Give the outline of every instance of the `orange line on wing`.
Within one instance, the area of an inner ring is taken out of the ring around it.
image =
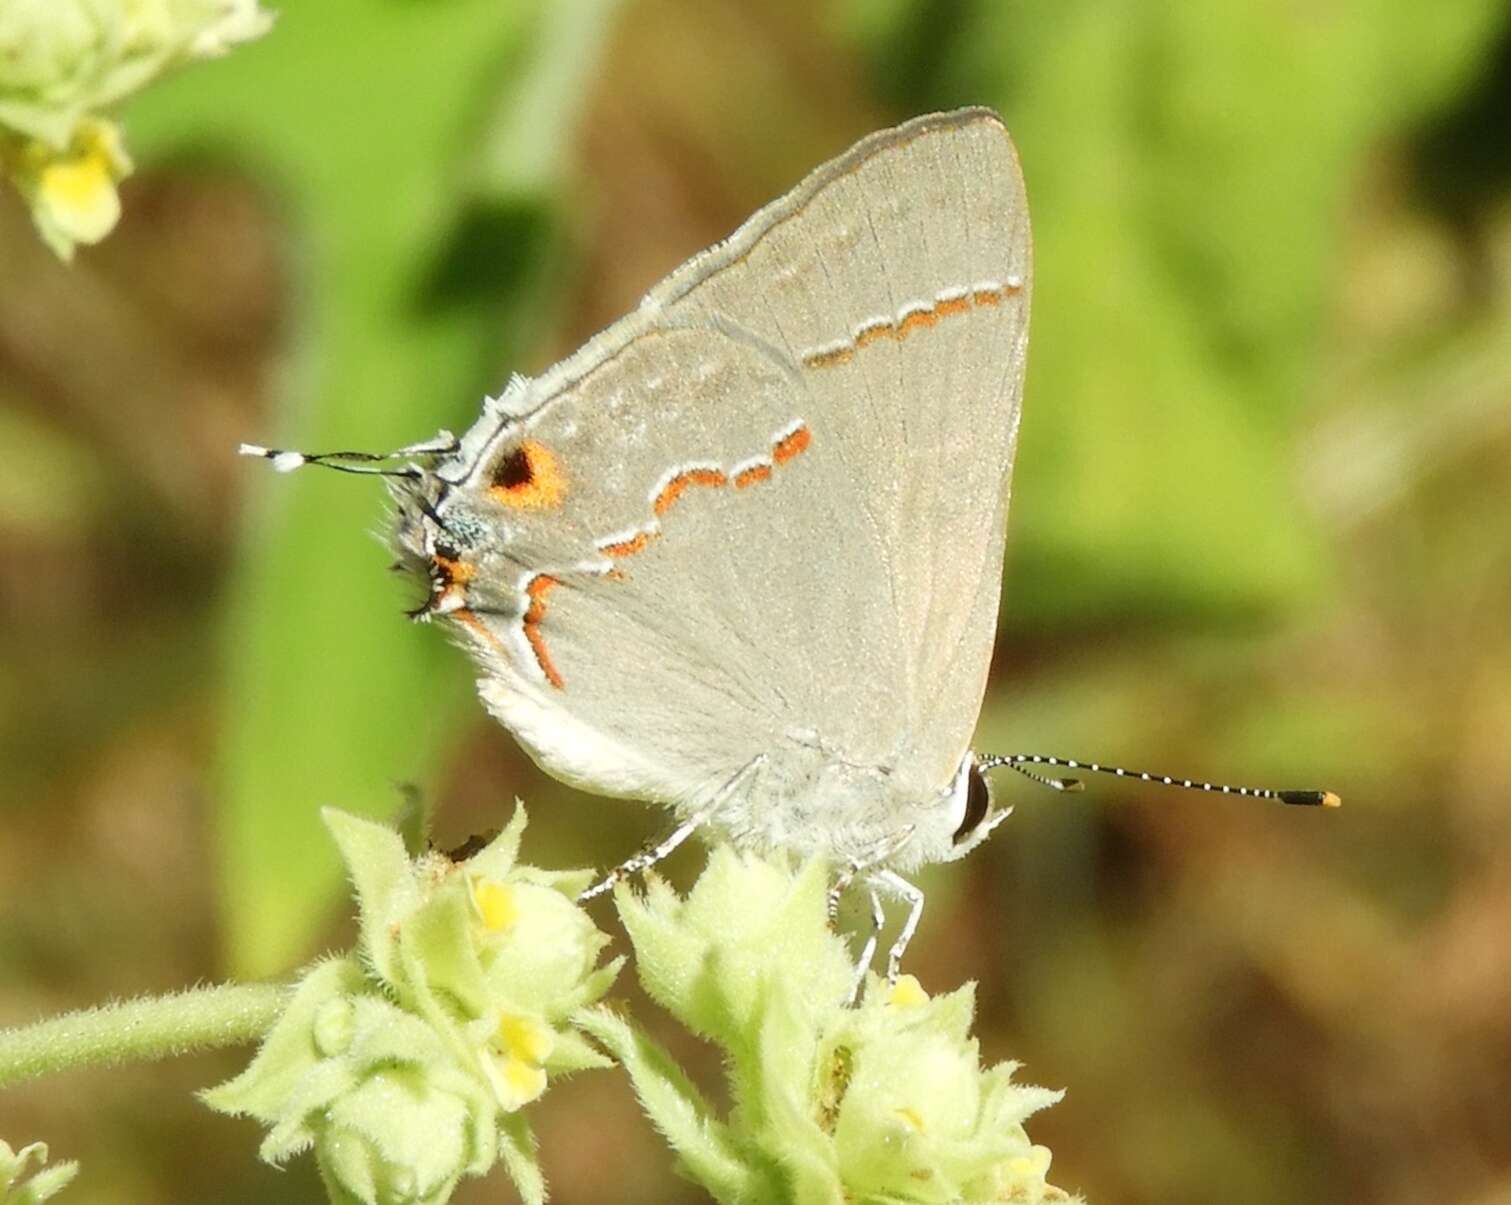
[[[560,583],[558,579],[546,574],[536,574],[525,587],[530,602],[523,619],[523,630],[542,672],[550,684],[557,689],[563,689],[564,683],[549,654],[543,637],[540,631],[540,625],[546,613],[545,596]]]
[[[643,551],[656,536],[656,532],[642,531],[626,540],[600,546],[600,551],[610,557],[627,557]]]
[[[506,652],[502,644],[478,617],[470,609],[460,608],[450,613],[449,617],[459,621],[483,641],[500,657],[507,658]]]
[[[915,310],[907,314],[897,326],[898,337],[902,338],[915,329],[933,327],[938,321],[938,316],[933,309],[927,310]]]
[[[828,367],[849,362],[853,357],[854,349],[847,346],[842,346],[825,351],[812,353],[804,358],[804,363],[807,367],[816,368]]]
[[[872,320],[858,330],[850,344],[833,345],[805,354],[802,362],[806,368],[826,368],[848,363],[857,351],[884,339],[900,342],[916,331],[935,327],[942,318],[967,313],[973,306],[997,308],[1006,298],[1022,292],[1022,283],[1009,282],[999,287],[989,287],[984,284],[960,296],[938,297],[931,307],[911,309],[894,323],[882,318]]]
[[[804,424],[798,427],[774,445],[772,455],[777,464],[783,464],[807,450],[811,442],[811,433]]]
[[[685,490],[693,485],[720,488],[728,483],[728,477],[719,469],[693,469],[676,476],[660,491],[653,504],[654,513],[661,516],[674,504]]]
[[[676,474],[661,489],[652,502],[654,514],[663,516],[688,488],[695,486],[721,488],[729,484],[739,491],[772,480],[777,466],[783,465],[805,452],[811,446],[812,434],[805,422],[798,420],[785,433],[773,438],[769,463],[763,458],[750,458],[733,467],[730,473],[713,466],[691,468]],[[560,582],[549,574],[536,574],[525,587],[530,601],[524,617],[524,632],[546,678],[560,689],[562,681],[550,658],[540,627],[546,611],[545,595]],[[624,538],[608,537],[611,542],[597,544],[598,552],[610,558],[626,558],[639,553],[663,534],[653,523],[651,529],[636,531]],[[622,571],[615,566],[604,574],[611,581],[625,580]]]
[[[880,339],[885,338],[896,340],[898,336],[897,332],[891,323],[884,321],[859,330],[855,338],[855,347],[863,348]]]
[[[737,473],[734,478],[734,484],[737,489],[744,489],[757,483],[769,480],[772,475],[772,466],[762,464],[752,466]]]

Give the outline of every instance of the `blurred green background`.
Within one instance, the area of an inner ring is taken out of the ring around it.
[[[1055,1152],[1054,1182],[1098,1202],[1511,1202],[1511,14],[1494,0],[1357,0],[1353,4],[732,0],[331,0],[288,6],[267,38],[153,88],[124,113],[135,158],[121,229],[66,269],[39,245],[15,196],[0,195],[0,750],[0,1023],[229,974],[276,976],[350,936],[320,804],[390,816],[409,782],[433,801],[440,844],[498,825],[516,794],[532,806],[527,855],[546,864],[616,863],[662,824],[649,809],[574,795],[537,772],[475,702],[462,653],[401,617],[420,587],[386,573],[381,490],[331,473],[279,478],[233,455],[237,442],[380,448],[466,424],[511,371],[536,372],[633,305],[658,277],[865,132],[922,111],[979,102],[1000,108],[1021,149],[1033,207],[1037,264],[1034,330],[995,675],[977,744],[985,750],[1060,753],[1206,777],[1340,791],[1345,810],[1323,814],[1097,782],[1070,798],[1003,781],[1019,812],[985,850],[926,879],[930,902],[910,966],[932,990],[979,978],[983,1050],[1069,1095],[1029,1129]],[[0,1135],[85,1161],[79,1201],[318,1201],[307,1167],[279,1174],[254,1163],[254,1127],[203,1111],[189,1095],[237,1066],[235,1056],[57,1078],[0,1100]],[[596,1073],[551,1090],[537,1112],[556,1201],[692,1201],[620,1077]],[[709,1054],[660,1025],[659,1035],[710,1077]],[[513,1199],[501,1177],[462,1192],[465,1203]]]

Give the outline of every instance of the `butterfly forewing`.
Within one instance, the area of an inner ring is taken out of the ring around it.
[[[472,493],[498,501],[503,540],[490,576],[506,583],[498,613],[484,618],[489,703],[551,771],[593,789],[687,804],[756,756],[778,757],[793,742],[837,760],[894,766],[932,792],[953,775],[977,718],[995,623],[1008,485],[1018,420],[1030,287],[1028,216],[1015,151],[994,114],[971,110],[921,119],[864,140],[654,288],[641,308],[505,402],[467,442]],[[554,492],[508,494],[534,462],[554,472]]]
[[[908,741],[941,784],[955,769],[976,723],[995,628],[1007,503],[1023,380],[1032,274],[1028,206],[1015,150],[998,117],[986,110],[926,117],[867,139],[754,217],[731,239],[690,262],[650,294],[673,313],[737,321],[802,366],[802,395],[812,416],[815,462],[824,448],[822,492],[848,506],[840,527],[824,531],[821,568],[806,592],[829,591],[828,625],[812,643],[849,645],[845,675],[815,685],[830,716],[836,684],[848,694],[858,740],[875,733],[886,743]],[[872,621],[861,593],[887,598],[891,622],[847,636],[857,620]],[[869,544],[883,574],[878,583],[860,573],[852,549]],[[876,663],[885,632],[896,644],[885,667]],[[884,669],[891,675],[874,690],[854,685]],[[814,525],[829,523],[828,507],[812,510]]]

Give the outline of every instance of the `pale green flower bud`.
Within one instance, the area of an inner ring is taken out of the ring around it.
[[[797,999],[837,1004],[847,992],[853,969],[849,952],[823,919],[812,924],[814,910],[824,917],[828,878],[823,866],[814,862],[795,876],[789,867],[721,847],[713,851],[707,868],[683,901],[662,879],[648,874],[643,898],[623,884],[616,893],[617,906],[634,945],[638,975],[654,999],[695,1032],[726,1045],[750,1039],[760,1020],[766,980],[777,966],[784,969],[784,981]]]
[[[466,1104],[455,1096],[435,1090],[418,1068],[381,1069],[351,1091],[343,1094],[330,1104],[315,1145],[319,1166],[333,1205],[432,1205],[446,1201],[470,1159],[465,1142],[471,1121]]]
[[[604,995],[621,964],[597,965],[608,939],[572,900],[590,872],[547,872],[515,864],[525,817],[521,808],[503,833],[463,864],[431,852],[410,860],[397,834],[380,825],[328,810],[324,817],[342,852],[358,895],[361,938],[357,952],[309,971],[251,1065],[241,1076],[204,1094],[213,1108],[255,1117],[270,1126],[261,1154],[276,1163],[313,1145],[334,1201],[390,1204],[444,1202],[461,1176],[484,1174],[500,1156],[528,1202],[544,1199],[533,1141],[519,1110],[543,1094],[552,1075],[609,1064],[573,1027],[572,1015]]]

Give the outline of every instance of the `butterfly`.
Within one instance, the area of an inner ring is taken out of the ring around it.
[[[1011,812],[995,802],[985,772],[1002,765],[1064,790],[1079,785],[1058,768],[1093,770],[1304,804],[1336,803],[1332,794],[1223,787],[1039,755],[981,756],[972,750],[997,624],[1010,485],[1021,412],[1033,271],[1028,203],[1016,148],[996,113],[972,108],[920,117],[865,138],[654,286],[636,309],[536,378],[514,377],[459,440],[446,433],[387,455],[242,449],[287,469],[310,463],[385,475],[396,503],[394,541],[403,562],[428,579],[429,595],[415,617],[452,626],[478,663],[481,699],[545,771],[588,792],[655,801],[676,814],[676,830],[598,885],[653,863],[697,830],[752,851],[824,856],[839,870],[835,893],[862,879],[880,924],[882,895],[907,901],[908,915],[888,963],[894,976],[924,899],[905,876],[922,865],[963,857]]]

